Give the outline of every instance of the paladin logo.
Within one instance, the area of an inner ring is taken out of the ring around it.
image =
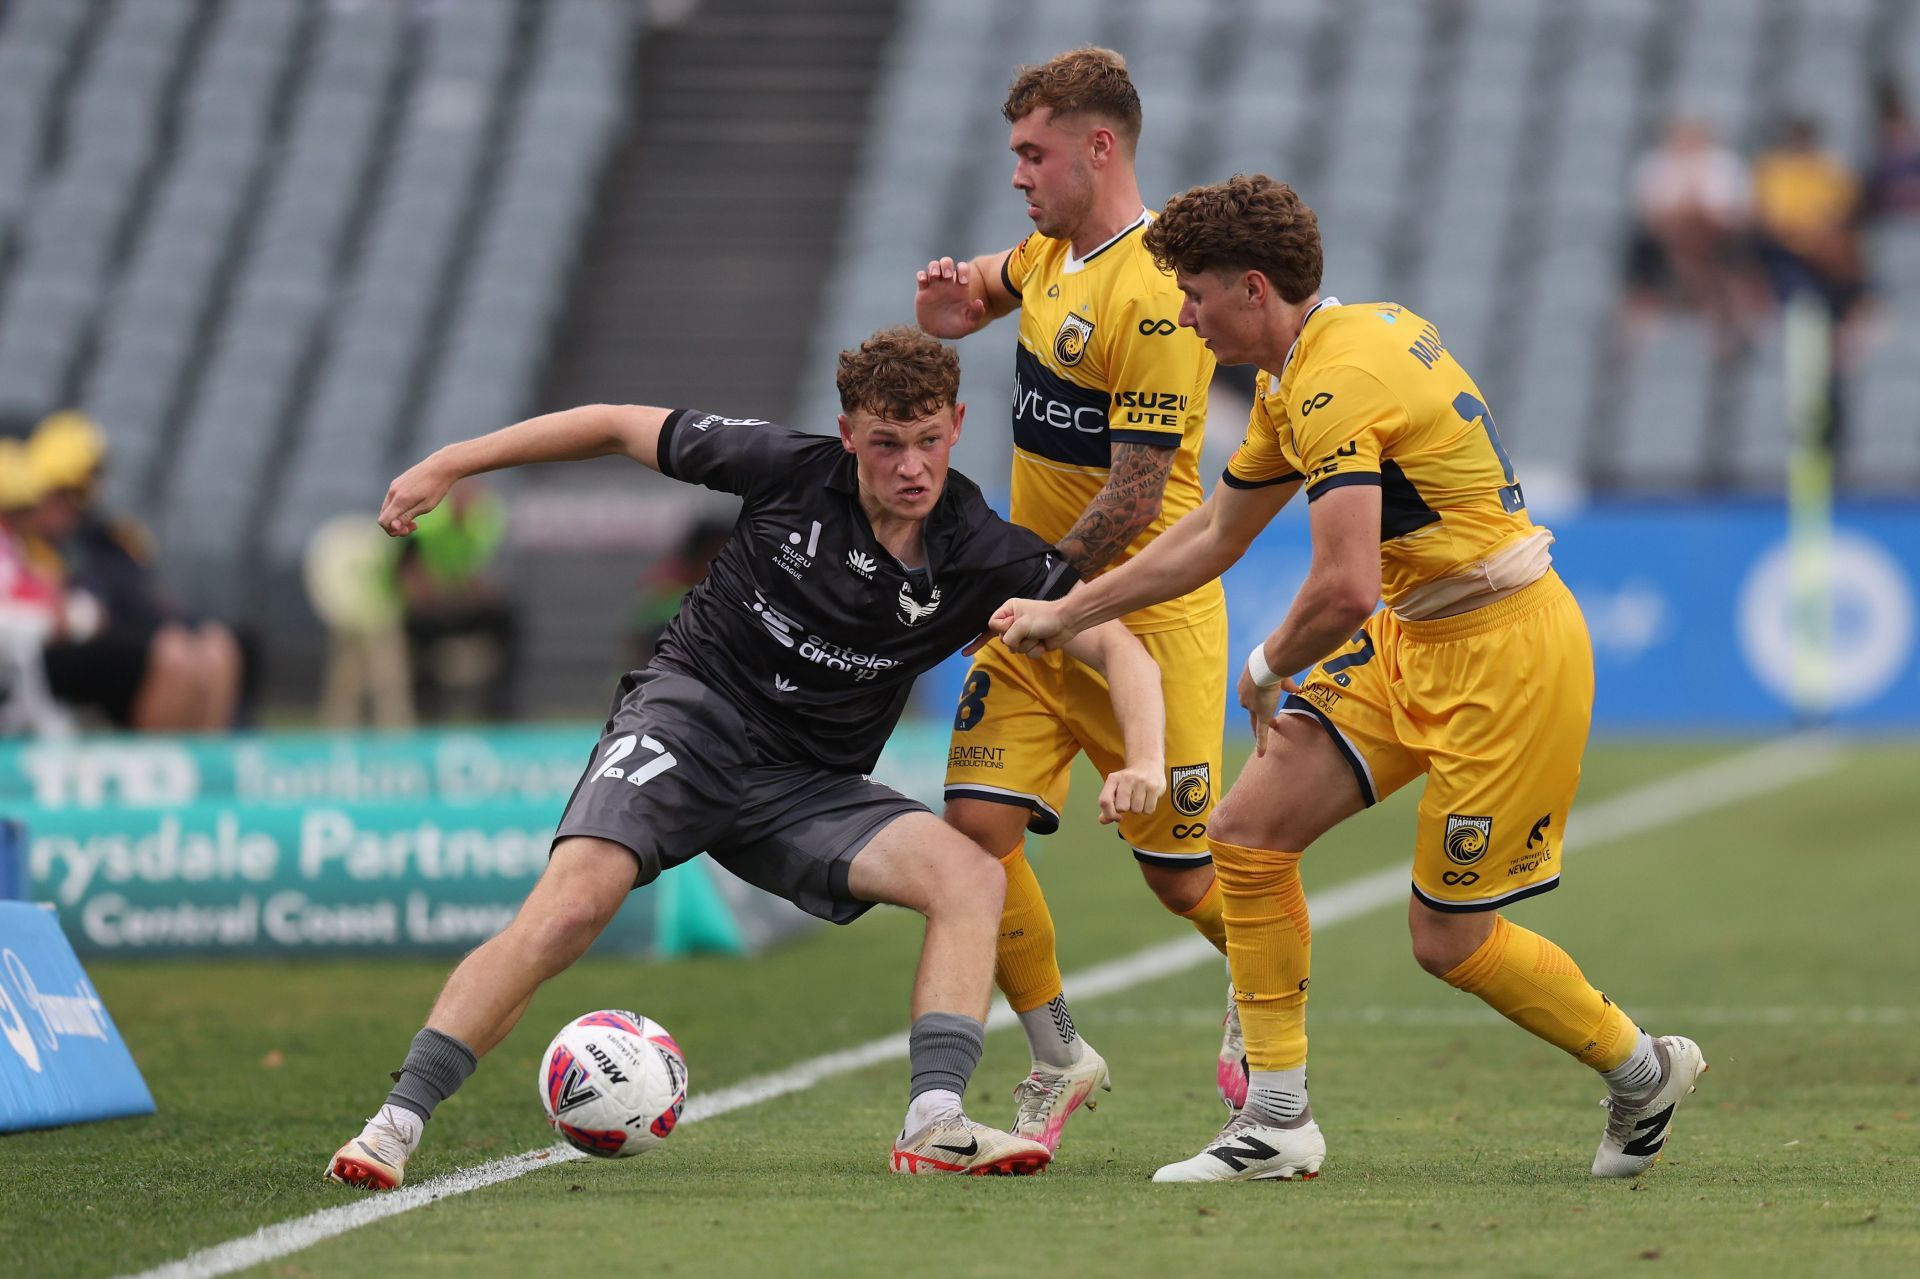
[[[863,578],[871,580],[871,576],[877,565],[875,559],[856,549],[849,551],[846,563],[851,570]]]
[[[932,615],[941,604],[941,590],[936,587],[932,589],[928,602],[923,605],[917,602],[912,596],[908,584],[903,583],[897,598],[900,609],[899,617],[902,622],[911,626]]]
[[[1053,342],[1053,353],[1061,365],[1070,367],[1081,363],[1096,326],[1093,322],[1071,311],[1063,320]]]
[[[1492,818],[1450,814],[1447,818],[1443,841],[1447,857],[1456,865],[1472,865],[1484,856],[1490,843]]]
[[[796,642],[792,634],[796,624],[771,607],[762,592],[755,590],[755,602],[744,605],[758,616],[770,634],[784,646],[790,648],[794,647]]]

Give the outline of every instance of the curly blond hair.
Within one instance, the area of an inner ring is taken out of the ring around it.
[[[1122,55],[1110,49],[1088,46],[1063,52],[1042,64],[1019,68],[1003,105],[1003,116],[1013,124],[1040,107],[1051,108],[1055,117],[1082,114],[1097,116],[1110,123],[1131,148],[1139,139],[1142,123],[1141,104]]]
[[[1225,182],[1195,187],[1170,199],[1160,216],[1147,227],[1142,243],[1162,269],[1192,275],[1220,268],[1234,271],[1257,270],[1266,275],[1286,302],[1301,303],[1318,291],[1324,265],[1316,215],[1287,184],[1259,175],[1236,175]]]
[[[959,361],[952,347],[911,326],[898,326],[879,330],[856,347],[839,353],[836,381],[843,412],[866,411],[888,421],[914,421],[956,403],[960,378]]]

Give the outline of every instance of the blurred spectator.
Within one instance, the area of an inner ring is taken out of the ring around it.
[[[1874,155],[1865,185],[1862,212],[1866,221],[1890,217],[1920,218],[1920,129],[1908,114],[1898,84],[1891,76],[1880,79],[1875,91],[1877,127]]]
[[[1778,144],[1759,155],[1754,167],[1754,195],[1757,242],[1761,259],[1776,297],[1783,301],[1800,291],[1811,291],[1825,301],[1837,320],[1852,314],[1865,293],[1855,212],[1860,202],[1860,183],[1850,169],[1820,145],[1817,126],[1810,119],[1792,118],[1784,124]]]
[[[1702,314],[1711,324],[1724,354],[1744,344],[1756,304],[1745,249],[1751,213],[1751,192],[1747,170],[1737,154],[1717,141],[1706,123],[1683,116],[1673,119],[1661,144],[1638,163],[1633,179],[1636,225],[1629,258],[1629,327],[1637,330],[1654,310],[1671,303]]]
[[[644,666],[652,659],[659,637],[689,591],[705,578],[711,563],[732,531],[733,521],[705,515],[695,520],[687,529],[677,550],[656,560],[641,579],[630,614],[630,659],[633,670]]]
[[[28,547],[40,570],[69,595],[95,602],[102,614],[100,627],[89,635],[68,634],[49,642],[45,652],[46,675],[54,696],[68,706],[95,708],[116,726],[144,731],[217,731],[233,727],[244,665],[238,641],[225,625],[188,618],[164,595],[152,566],[150,538],[133,522],[106,518],[95,507],[98,479],[106,454],[105,438],[85,415],[66,411],[43,420],[27,446],[29,468],[43,493],[35,514],[37,547]]]
[[[34,568],[27,548],[36,534],[36,521],[42,493],[21,442],[0,436],[0,736],[61,731],[70,726],[46,688],[43,655],[45,644],[69,625],[63,599],[57,585]]]
[[[368,722],[379,728],[399,729],[413,726],[412,682],[402,608],[393,571],[400,545],[391,541],[368,514],[341,514],[321,525],[310,537],[304,554],[303,575],[309,602],[327,629],[327,655],[319,708],[323,723],[332,728],[352,728]]]
[[[504,541],[508,520],[505,503],[497,494],[470,479],[455,486],[444,503],[419,519],[417,529],[403,545],[396,571],[411,654],[415,703],[426,719],[444,719],[455,699],[472,699],[478,692],[479,710],[494,720],[511,717],[519,643],[519,620],[500,582],[490,572]]]

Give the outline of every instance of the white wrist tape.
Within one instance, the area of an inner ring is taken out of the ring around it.
[[[1270,688],[1280,684],[1282,677],[1271,670],[1266,660],[1264,652],[1265,642],[1264,638],[1254,646],[1247,659],[1246,669],[1255,684],[1263,688]]]

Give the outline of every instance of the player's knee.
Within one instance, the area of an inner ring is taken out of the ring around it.
[[[997,917],[1004,903],[1007,876],[1000,861],[990,856],[961,855],[961,850],[956,848],[953,855],[936,858],[926,898],[931,910],[962,910],[990,912]]]
[[[1168,911],[1182,916],[1191,910],[1205,898],[1215,878],[1212,867],[1206,864],[1190,867],[1172,868],[1141,863],[1142,875],[1149,888]]]
[[[523,941],[544,971],[552,972],[568,966],[586,950],[610,921],[612,913],[604,904],[584,896],[571,895],[542,901],[537,907],[531,900],[515,923]]]
[[[1492,917],[1476,913],[1435,917],[1433,913],[1416,908],[1410,916],[1410,940],[1415,960],[1423,970],[1435,977],[1443,979],[1468,959],[1479,948],[1492,924]]]
[[[1211,841],[1253,848],[1287,849],[1287,845],[1274,813],[1261,811],[1259,806],[1243,796],[1237,797],[1231,790],[1213,810],[1208,823],[1208,836]]]
[[[1459,959],[1455,958],[1455,948],[1446,939],[1416,932],[1411,938],[1413,955],[1416,962],[1427,973],[1437,978],[1442,978],[1458,966]]]

